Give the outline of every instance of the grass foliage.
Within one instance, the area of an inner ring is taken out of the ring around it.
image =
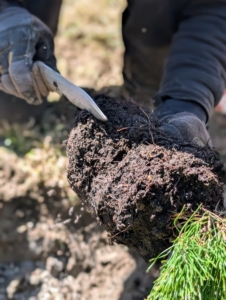
[[[226,300],[226,220],[200,206],[191,216],[183,209],[181,213],[174,217],[174,227],[180,233],[174,241],[172,246],[162,253],[156,258],[150,261],[152,262],[149,271],[157,260],[163,260],[161,270],[160,276],[155,282],[152,290],[147,300]]]

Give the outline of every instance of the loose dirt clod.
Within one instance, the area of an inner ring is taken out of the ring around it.
[[[208,146],[204,148],[186,144],[182,141],[176,140],[167,136],[158,129],[161,124],[154,116],[149,116],[140,108],[132,102],[120,103],[110,98],[99,98],[96,102],[108,118],[108,122],[103,123],[92,117],[89,113],[82,111],[76,119],[74,127],[67,142],[67,154],[69,159],[68,174],[68,179],[72,188],[109,233],[112,241],[126,245],[137,250],[146,260],[154,257],[169,246],[170,239],[174,237],[170,225],[169,218],[173,213],[180,212],[184,204],[190,210],[194,210],[201,203],[210,210],[214,210],[217,204],[222,205],[222,179],[225,175],[225,169],[219,158],[218,154]]]

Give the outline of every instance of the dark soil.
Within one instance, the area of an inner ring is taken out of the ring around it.
[[[124,244],[131,248],[136,249],[146,260],[152,258],[168,247],[173,234],[169,227],[169,219],[172,214],[180,211],[186,203],[188,209],[193,210],[202,203],[207,209],[214,210],[217,204],[221,204],[223,200],[223,187],[222,182],[225,175],[225,169],[219,158],[218,154],[208,146],[204,148],[187,144],[182,141],[175,140],[167,136],[158,129],[161,124],[154,116],[150,116],[132,102],[120,103],[110,98],[99,98],[96,102],[108,118],[108,122],[103,123],[92,117],[89,113],[82,111],[76,119],[74,127],[67,142],[67,154],[69,159],[68,174],[68,179],[72,188],[91,211],[108,232],[113,242]]]

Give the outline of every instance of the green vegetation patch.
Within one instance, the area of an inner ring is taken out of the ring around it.
[[[177,216],[174,216],[174,227],[179,233],[178,237],[174,240],[172,246],[163,252],[157,257],[151,260],[152,263],[149,269],[161,258],[162,262],[161,273],[158,279],[154,282],[154,286],[147,300],[180,300],[222,300],[226,299],[226,219],[222,218],[223,213],[216,214],[207,210],[201,205],[191,216],[184,208]]]

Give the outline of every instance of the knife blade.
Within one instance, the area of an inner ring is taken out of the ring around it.
[[[105,122],[108,119],[89,95],[85,91],[68,80],[42,62],[39,61],[35,63],[38,67],[38,68],[43,80],[50,91],[56,92],[60,95],[64,95],[69,101],[79,108],[84,109],[90,112],[94,116],[98,119]]]

